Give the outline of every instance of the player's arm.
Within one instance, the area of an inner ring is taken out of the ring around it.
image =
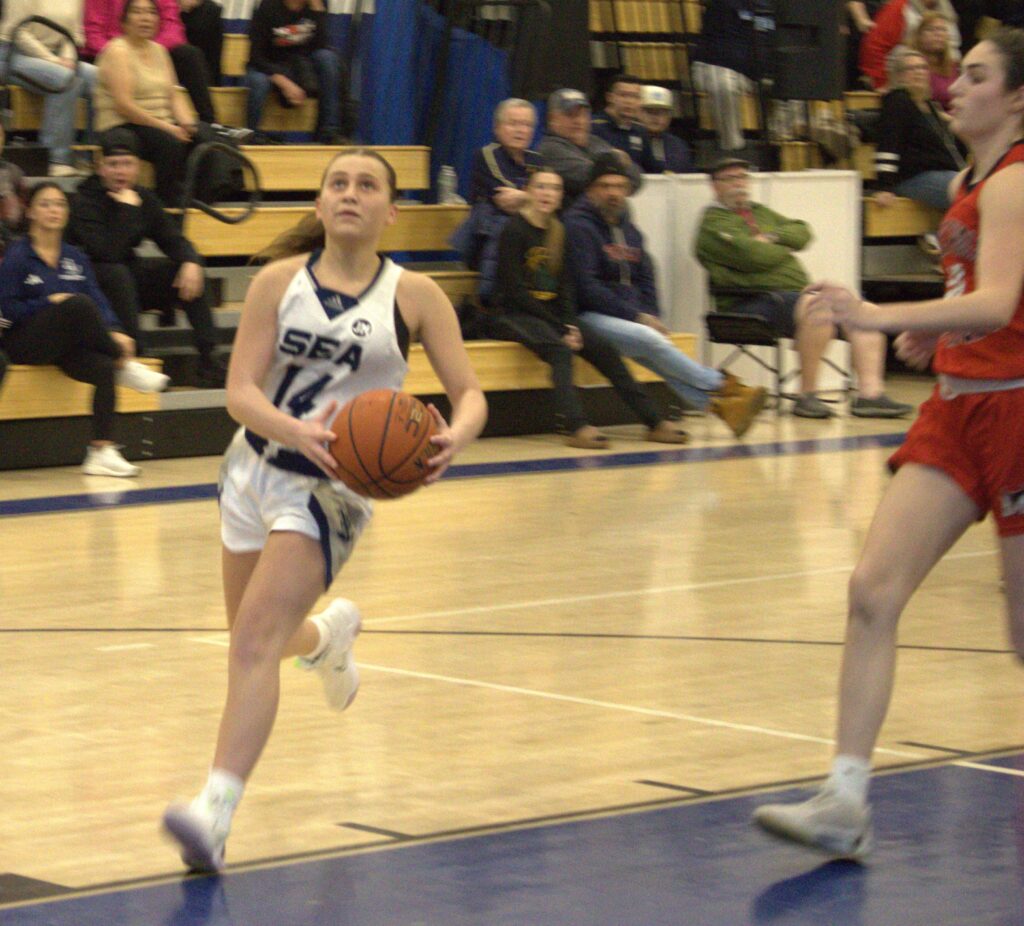
[[[280,301],[297,268],[306,257],[278,261],[262,269],[249,286],[231,354],[227,381],[227,409],[234,419],[260,436],[297,450],[319,466],[330,478],[337,478],[336,463],[324,445],[335,437],[328,427],[337,412],[336,403],[329,403],[322,413],[311,419],[298,419],[275,407],[263,392],[263,383],[273,362],[277,339],[277,312]]]
[[[1024,252],[1019,243],[1024,231],[1024,164],[1015,164],[1003,169],[989,179],[982,190],[979,204],[981,217],[978,254],[975,266],[975,288],[972,292],[921,302],[878,305],[861,301],[857,296],[830,284],[814,285],[819,294],[809,303],[810,309],[831,308],[836,322],[860,328],[893,332],[908,331],[991,331],[1007,325],[1013,317],[1019,303],[1024,282]]]
[[[404,273],[400,282],[398,294],[399,306],[413,336],[422,342],[431,365],[441,382],[452,406],[451,423],[447,425],[434,405],[429,406],[439,429],[433,440],[439,451],[429,462],[434,471],[427,481],[434,482],[440,477],[455,455],[479,435],[487,420],[487,406],[485,397],[469,360],[455,313],[445,294],[433,280],[420,274]]]

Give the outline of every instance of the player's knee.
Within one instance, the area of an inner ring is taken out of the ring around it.
[[[896,595],[894,577],[886,570],[878,568],[869,563],[860,562],[851,575],[848,587],[850,619],[868,626],[879,627],[894,623],[899,611],[893,605]]]
[[[268,619],[262,619],[257,611],[242,612],[236,618],[231,632],[230,660],[236,667],[244,669],[279,661],[284,642],[274,626],[274,622]]]

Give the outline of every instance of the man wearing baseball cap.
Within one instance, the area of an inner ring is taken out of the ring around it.
[[[539,144],[539,152],[545,163],[562,176],[565,188],[564,201],[567,207],[585,190],[594,161],[601,155],[611,155],[618,158],[630,181],[631,192],[635,192],[642,185],[642,173],[626,152],[614,148],[604,140],[593,135],[591,131],[591,110],[589,102],[583,93],[575,89],[563,88],[550,95],[547,108],[547,133]]]
[[[137,185],[140,164],[138,142],[133,132],[115,126],[101,136],[101,156],[96,173],[81,183],[72,199],[68,238],[85,251],[93,264],[97,280],[128,335],[140,345],[139,313],[146,309],[158,309],[172,319],[179,305],[187,315],[198,354],[198,384],[210,388],[223,387],[226,372],[223,362],[215,356],[216,332],[205,287],[203,260],[163,207],[153,191]],[[162,257],[138,257],[134,249],[145,239],[152,240],[163,253]]]
[[[811,280],[795,253],[804,249],[811,240],[811,230],[805,221],[787,218],[750,199],[748,163],[741,158],[726,157],[711,167],[710,176],[716,199],[704,212],[696,240],[695,255],[707,271],[712,289],[719,287],[730,293],[714,297],[718,310],[762,317],[778,337],[793,339],[800,359],[800,393],[792,409],[794,416],[815,419],[829,419],[834,412],[815,394],[822,356],[835,333],[834,327],[811,320],[806,309],[810,296],[802,292]],[[874,418],[900,418],[910,413],[914,407],[891,400],[884,392],[885,337],[881,333],[851,330],[847,332],[859,393],[850,405],[851,416]],[[736,290],[749,290],[749,295],[735,295]]]
[[[650,173],[688,173],[694,170],[689,148],[684,140],[670,131],[670,127],[674,110],[672,91],[660,86],[649,85],[642,87],[640,117],[649,134],[652,160]]]
[[[618,156],[608,154],[596,159],[588,176],[587,191],[563,217],[577,292],[577,307],[580,320],[624,355],[657,373],[688,407],[711,411],[723,420],[737,437],[743,435],[765,403],[766,389],[746,386],[733,376],[697,363],[672,344],[668,327],[661,321],[652,262],[644,247],[643,235],[630,220],[626,204],[630,183],[628,173]]]

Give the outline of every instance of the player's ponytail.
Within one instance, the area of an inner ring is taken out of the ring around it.
[[[322,223],[312,210],[292,228],[282,233],[265,247],[251,257],[251,262],[268,262],[324,248],[325,243],[325,231]]]

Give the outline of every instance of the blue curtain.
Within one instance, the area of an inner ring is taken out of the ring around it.
[[[374,15],[362,17],[353,98],[360,100],[359,135],[365,144],[388,145],[424,144],[426,140],[427,121],[436,67],[444,35],[444,18],[418,0],[377,0]],[[467,196],[474,151],[492,139],[492,114],[497,104],[510,95],[507,55],[471,33],[453,29],[448,64],[448,78],[432,149],[432,177],[444,164],[450,164],[458,171],[460,193]],[[333,47],[346,50],[351,15],[332,13],[328,18]],[[226,32],[248,32],[248,19],[224,19]]]

